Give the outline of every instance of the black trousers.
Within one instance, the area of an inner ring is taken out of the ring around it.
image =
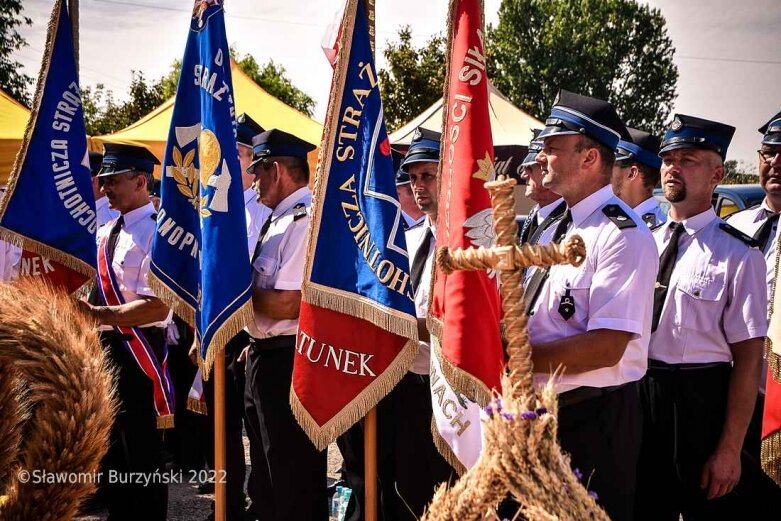
[[[157,470],[163,471],[161,458],[163,431],[157,429],[153,398],[153,387],[151,382],[115,333],[103,333],[100,337],[109,360],[117,370],[116,380],[119,409],[111,432],[109,449],[101,464],[103,494],[109,514],[109,521],[129,521],[142,519],[146,521],[165,521],[167,514],[167,485],[160,483],[146,485],[132,482],[130,473],[152,474]],[[158,355],[159,359],[165,341],[162,330],[158,334],[145,334],[148,341]]]
[[[762,470],[760,457],[761,447],[761,432],[765,398],[761,393],[757,400],[752,418],[748,428],[741,457],[741,478],[735,492],[744,512],[757,505],[781,505],[781,488]]]
[[[735,492],[713,500],[708,500],[700,485],[703,466],[717,447],[725,419],[731,366],[727,363],[705,368],[667,369],[650,369],[641,383],[641,399],[644,417],[644,426],[640,461],[638,467],[638,491],[636,505],[636,520],[678,521],[680,514],[685,521],[700,520],[743,519]]]
[[[257,341],[253,339],[247,362],[245,397],[248,435],[261,450],[251,452],[251,463],[254,471],[254,480],[249,491],[255,512],[264,521],[324,521],[328,519],[326,472],[327,459],[326,452],[317,450],[294,418],[289,403],[294,355],[295,335]]]
[[[225,345],[225,401],[226,489],[226,503],[229,521],[243,521],[245,505],[244,483],[246,470],[244,448],[242,439],[244,414],[245,363],[237,361],[241,351],[248,345],[251,337],[243,330]],[[214,376],[203,383],[207,406],[209,439],[214,440]],[[210,468],[214,469],[214,451],[212,442],[212,450],[207,451],[207,458]]]
[[[399,383],[379,404],[377,410],[378,474],[380,482],[382,519],[389,521],[418,520],[433,497],[435,490],[440,484],[456,477],[455,472],[440,454],[433,442],[431,427],[432,423],[432,409],[429,376],[408,372]]]
[[[588,485],[588,489],[599,495],[597,500],[613,521],[631,520],[633,515],[633,505],[636,481],[635,474],[640,445],[641,419],[637,383],[633,382],[600,396],[559,408],[559,440],[562,448],[571,455],[571,465],[583,474],[583,482]]]

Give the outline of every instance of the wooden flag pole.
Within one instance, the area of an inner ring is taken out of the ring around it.
[[[376,429],[377,424],[376,407],[374,407],[366,415],[364,421],[364,473],[365,495],[365,521],[377,521],[377,436]],[[366,0],[366,5],[370,44],[373,54],[375,51],[375,0]]]
[[[215,503],[215,521],[226,521],[226,478],[225,419],[225,353],[224,349],[216,355],[213,368],[214,382],[214,398],[213,402],[214,412],[214,445],[215,455],[214,459]]]

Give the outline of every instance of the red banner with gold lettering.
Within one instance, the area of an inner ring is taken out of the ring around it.
[[[499,325],[501,308],[495,273],[484,271],[456,271],[447,276],[437,267],[428,322],[432,333],[432,374],[431,379],[433,407],[441,439],[434,438],[441,452],[455,467],[468,467],[475,462],[480,448],[479,408],[487,403],[493,389],[500,389],[503,355]],[[449,60],[443,117],[442,158],[440,164],[440,191],[436,244],[451,249],[490,246],[495,242],[490,197],[483,184],[494,177],[494,155],[488,103],[489,88],[485,58],[483,9],[481,0],[451,0],[449,18]]]

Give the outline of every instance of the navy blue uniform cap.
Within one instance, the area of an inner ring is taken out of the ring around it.
[[[532,165],[536,164],[536,157],[538,153],[542,150],[544,140],[538,138],[543,129],[533,129],[533,138],[529,144],[526,157],[522,160],[521,167],[533,166]]]
[[[585,135],[592,138],[614,151],[620,139],[629,137],[626,128],[613,107],[609,102],[578,94],[562,89],[557,96],[550,114],[546,120],[546,126],[541,133],[539,138],[567,135]]]
[[[393,164],[395,175],[395,181],[397,186],[409,183],[410,181],[409,175],[405,172],[401,170],[401,164],[404,158],[404,153],[392,147],[391,148],[391,152]]]
[[[411,143],[406,155],[403,160],[401,166],[401,170],[407,173],[410,164],[422,162],[427,162],[438,163],[440,159],[440,147],[441,133],[419,127],[415,132]]]
[[[711,150],[717,153],[725,160],[728,148],[735,131],[735,127],[721,123],[682,114],[676,114],[666,132],[662,141],[659,153],[660,157],[667,152],[678,149],[691,148]]]
[[[252,139],[257,135],[264,131],[263,127],[256,122],[246,113],[243,113],[237,117],[237,142],[242,145],[252,148],[253,144]]]
[[[620,140],[616,150],[616,161],[619,162],[633,160],[641,163],[655,169],[661,169],[661,159],[659,156],[660,142],[657,137],[647,132],[629,127],[626,128],[631,137],[631,141]]]
[[[104,177],[123,173],[134,170],[152,174],[155,165],[160,165],[159,161],[145,146],[106,142],[104,145],[104,153],[101,168],[97,177]]]
[[[253,161],[246,170],[251,173],[257,163],[268,157],[292,157],[307,160],[307,154],[317,147],[293,135],[278,129],[270,129],[257,135],[252,139],[253,153]]]
[[[89,161],[91,173],[92,177],[96,177],[100,171],[102,164],[103,154],[97,152],[89,151]]]
[[[780,112],[774,116],[764,125],[758,130],[764,135],[763,137],[762,144],[771,145],[781,145],[781,112]]]

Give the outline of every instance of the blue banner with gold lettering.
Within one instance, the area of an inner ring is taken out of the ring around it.
[[[196,340],[200,345],[199,360],[203,373],[207,378],[215,355],[252,318],[250,268],[246,247],[246,229],[242,183],[235,133],[235,114],[229,52],[225,31],[222,0],[195,0],[162,170],[161,203],[152,250],[151,280],[155,293],[195,328]]]
[[[87,143],[70,19],[64,1],[58,0],[54,5],[48,31],[46,47],[32,111],[21,149],[13,168],[7,192],[0,203],[0,237],[20,245],[24,250],[41,256],[42,273],[52,282],[73,291],[95,275],[97,260],[96,234],[97,218],[87,151]]]
[[[395,176],[373,54],[370,44],[365,3],[361,0],[349,0],[346,5],[341,27],[341,33],[314,193],[294,368],[291,404],[297,419],[317,447],[324,448],[379,402],[406,373],[417,352],[417,325],[403,220],[396,189]]]

